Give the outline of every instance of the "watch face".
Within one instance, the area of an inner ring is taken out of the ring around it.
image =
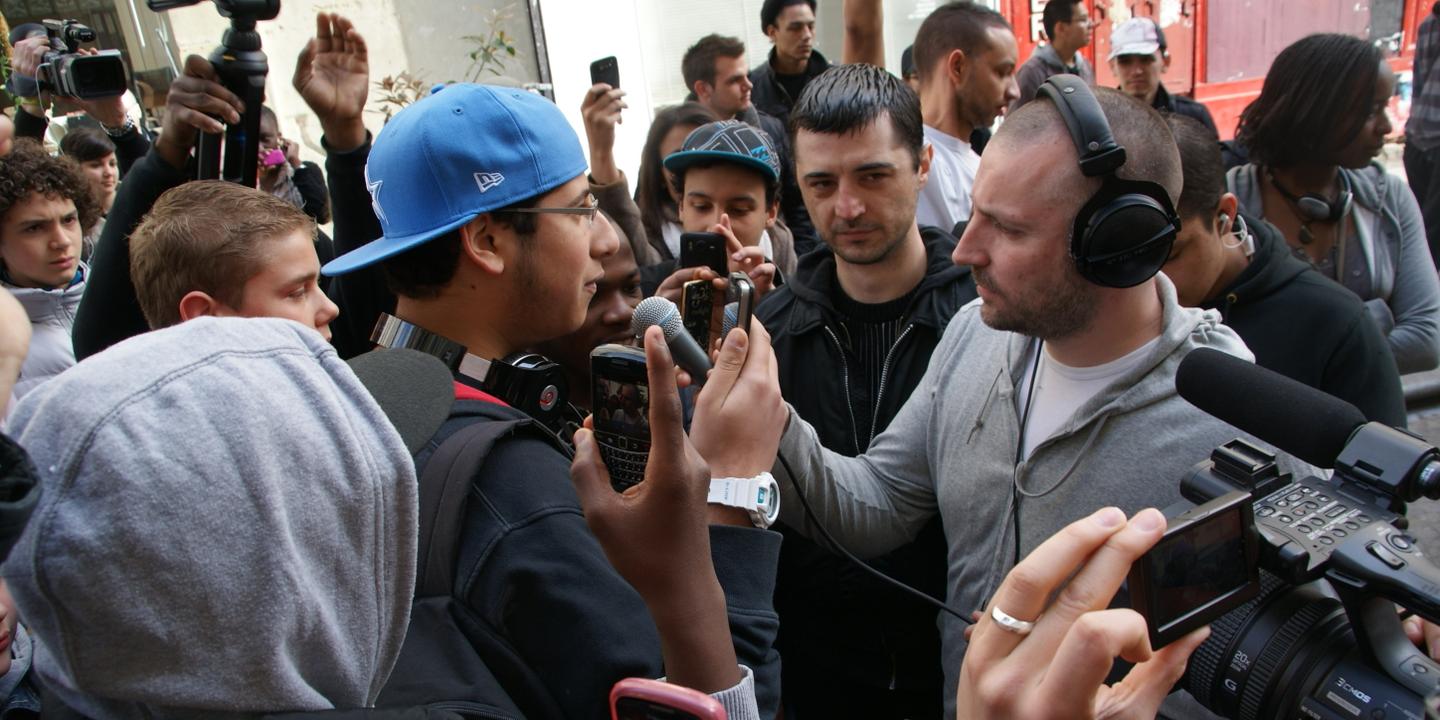
[[[767,527],[778,518],[780,501],[779,496],[778,485],[772,476],[767,476],[768,482],[760,482],[757,492],[757,515],[763,515],[764,521],[763,527]]]

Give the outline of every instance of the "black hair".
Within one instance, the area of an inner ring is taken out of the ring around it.
[[[1182,189],[1176,211],[1183,220],[1210,217],[1219,206],[1220,199],[1225,191],[1224,167],[1218,136],[1210,129],[1191,117],[1170,113],[1162,113],[1173,135],[1179,152],[1183,179]]]
[[[1303,161],[1318,160],[1332,162],[1337,153],[1360,133],[1372,112],[1382,55],[1379,49],[1366,40],[1344,34],[1324,33],[1306,36],[1282,50],[1273,62],[1265,78],[1260,95],[1242,112],[1237,131],[1237,140],[1248,149],[1250,159],[1257,164],[1274,167],[1288,167]]]
[[[261,105],[261,113],[262,119],[268,118],[275,123],[278,129],[278,117],[274,110],[267,105]]]
[[[719,119],[710,109],[696,102],[689,102],[663,108],[657,112],[650,126],[643,149],[636,187],[636,201],[648,238],[660,238],[663,224],[668,217],[678,214],[678,209],[668,191],[663,170],[663,159],[660,155],[660,147],[665,137],[675,127],[681,125],[699,127]]]
[[[866,64],[850,64],[832,67],[808,83],[790,112],[789,127],[791,147],[799,130],[822,134],[840,135],[858,131],[868,127],[884,114],[889,116],[897,139],[911,154],[917,169],[924,144],[923,125],[919,98],[907,84],[883,68]]]
[[[107,134],[95,128],[81,127],[69,131],[62,139],[59,146],[62,155],[68,156],[81,163],[98,160],[115,153],[116,146]]]
[[[452,280],[459,267],[462,240],[460,230],[456,228],[397,255],[388,258],[381,263],[389,289],[396,295],[416,299],[431,299],[437,297]],[[538,216],[534,214],[507,212],[514,209],[534,207],[540,196],[535,196],[490,213],[494,219],[508,225],[521,237],[533,235],[537,228]]]
[[[767,32],[770,27],[776,23],[780,14],[787,8],[793,5],[807,4],[813,12],[817,9],[816,0],[765,0],[761,9],[761,26],[762,32]]]
[[[913,44],[903,49],[901,57],[901,74],[903,79],[907,79],[911,76],[916,74],[913,53]]]
[[[1082,0],[1049,0],[1045,5],[1042,16],[1042,22],[1046,38],[1053,44],[1055,35],[1055,27],[1060,23],[1072,23],[1074,19],[1074,7],[1079,4]]]
[[[926,83],[937,62],[952,51],[959,49],[968,57],[973,57],[988,49],[987,33],[992,28],[1011,30],[1011,25],[997,12],[987,7],[968,1],[951,2],[936,9],[923,21],[917,33],[914,45],[914,60],[917,73],[922,83]]]
[[[720,58],[737,58],[745,53],[745,44],[737,38],[724,36],[717,34],[710,34],[702,38],[688,49],[682,59],[682,75],[687,91],[693,94],[696,83],[702,81],[713,86],[716,80],[715,62]]]

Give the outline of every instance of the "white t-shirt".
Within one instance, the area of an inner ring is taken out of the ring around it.
[[[1026,406],[1030,401],[1031,376],[1036,368],[1033,351],[1027,361],[1027,368],[1016,393],[1017,409],[1025,425],[1022,429],[1024,442],[1023,457],[1028,458],[1035,448],[1065,426],[1080,407],[1099,394],[1117,378],[1135,369],[1160,341],[1158,336],[1125,356],[1098,366],[1078,368],[1063,365],[1050,356],[1048,349],[1042,353],[1038,365],[1038,375],[1034,383],[1034,403],[1025,419]]]
[[[958,222],[969,220],[971,213],[971,193],[980,157],[972,148],[967,139],[956,138],[927,125],[922,130],[927,143],[933,150],[928,179],[919,196],[916,214],[917,222],[923,225],[934,225],[950,233]]]

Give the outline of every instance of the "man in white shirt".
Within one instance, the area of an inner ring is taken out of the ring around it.
[[[974,129],[989,127],[1019,93],[1015,74],[1018,62],[1017,42],[1008,21],[994,11],[971,2],[954,2],[936,9],[920,26],[914,47],[914,63],[919,76],[925,139],[933,150],[929,180],[921,192],[917,209],[918,224],[936,226],[953,233],[957,223],[968,221],[971,213],[970,191],[981,159],[968,142]]]

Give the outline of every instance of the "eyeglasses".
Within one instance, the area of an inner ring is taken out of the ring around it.
[[[600,209],[597,198],[592,194],[587,194],[584,206],[574,207],[552,207],[518,208],[506,210],[505,212],[528,214],[548,214],[581,215],[586,217],[589,225],[594,225],[596,215]]]

